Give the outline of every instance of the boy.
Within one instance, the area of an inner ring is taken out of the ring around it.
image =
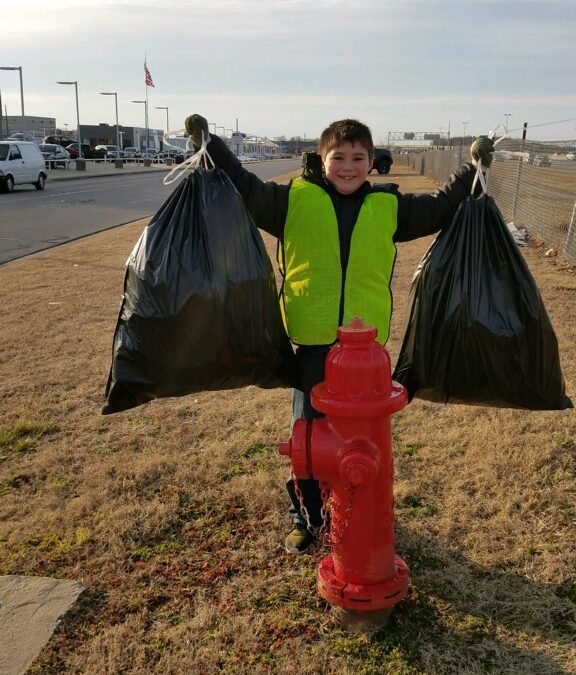
[[[209,153],[216,165],[226,172],[242,196],[257,226],[279,239],[279,263],[284,279],[280,298],[283,317],[289,337],[296,346],[296,360],[300,386],[292,392],[292,419],[321,416],[311,406],[310,393],[313,386],[324,379],[324,360],[336,337],[336,328],[357,315],[378,328],[378,339],[383,345],[387,341],[392,305],[390,286],[396,254],[396,243],[433,234],[450,222],[459,205],[471,192],[475,169],[469,164],[458,169],[441,188],[428,195],[401,195],[394,184],[373,186],[366,180],[375,154],[370,129],[357,120],[347,119],[332,123],[322,133],[319,144],[322,172],[312,171],[286,185],[264,182],[246,170],[218,136],[209,136],[207,120],[198,114],[186,118],[185,126],[196,149],[209,137]],[[318,483],[315,479],[299,480],[297,487],[290,478],[287,483],[294,526],[286,538],[285,547],[288,552],[297,554],[308,550],[321,523],[322,502]],[[494,144],[482,135],[471,146],[471,155],[488,169]]]

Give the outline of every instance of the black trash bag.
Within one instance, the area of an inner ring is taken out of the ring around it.
[[[295,382],[294,354],[281,320],[273,271],[260,235],[239,194],[224,172],[217,168],[212,170],[198,169],[182,181],[149,223],[128,259],[123,300],[113,342],[113,360],[106,390],[107,403],[101,413],[106,414],[122,411],[159,397],[180,396],[200,391],[233,389],[252,384],[265,388],[293,386]]]
[[[560,365],[557,340],[534,279],[492,197],[485,195],[478,199],[470,197],[461,204],[450,225],[441,232],[418,265],[411,287],[411,312],[393,378],[405,386],[410,396],[432,401],[542,410],[556,410],[573,407],[566,393]]]

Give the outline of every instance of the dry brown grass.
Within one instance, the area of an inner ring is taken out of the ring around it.
[[[3,311],[0,346],[0,573],[80,578],[90,587],[76,611],[65,621],[31,671],[46,673],[395,673],[576,673],[576,544],[576,426],[573,411],[543,413],[414,402],[394,419],[398,546],[411,568],[411,589],[388,630],[370,639],[345,635],[315,591],[315,566],[324,552],[292,558],[280,546],[287,526],[285,490],[286,462],[275,454],[275,444],[289,434],[289,391],[252,388],[159,401],[116,416],[99,416],[111,352],[111,341],[120,299],[125,260],[143,226],[143,221],[0,267]],[[573,269],[535,247],[524,251],[556,328],[569,394],[576,395],[576,348],[574,344],[576,278]],[[395,282],[395,316],[389,347],[394,360],[401,339],[410,277],[429,240],[400,246]],[[431,183],[401,167],[393,177],[405,191],[431,190]]]

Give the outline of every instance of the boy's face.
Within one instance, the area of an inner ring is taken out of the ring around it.
[[[326,178],[340,194],[350,194],[356,191],[365,181],[372,164],[368,151],[359,143],[351,143],[347,142],[331,150],[323,160],[323,166]]]

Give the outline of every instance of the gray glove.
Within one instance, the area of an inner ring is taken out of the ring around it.
[[[208,140],[209,138],[208,122],[205,118],[198,114],[193,114],[185,119],[185,128],[192,140],[192,142],[196,150],[202,145],[202,140]]]
[[[472,144],[470,150],[472,158],[475,162],[475,165],[479,160],[484,168],[489,168],[492,162],[494,149],[495,148],[494,143],[488,136],[480,135]]]

